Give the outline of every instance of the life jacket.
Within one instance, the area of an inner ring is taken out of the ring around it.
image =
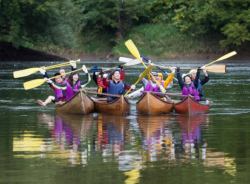
[[[145,92],[149,92],[154,90],[154,87],[151,81],[148,81],[145,86],[144,89]]]
[[[182,95],[188,96],[189,95],[193,96],[196,101],[199,101],[200,99],[199,93],[197,89],[195,87],[193,83],[193,82],[189,85],[184,84],[183,88],[182,89]]]
[[[64,81],[62,84],[53,84],[58,87],[52,87],[52,88],[54,92],[55,100],[56,102],[61,101],[65,101],[66,99],[66,90],[60,88],[65,87],[66,87],[66,85]]]
[[[109,85],[107,89],[107,92],[110,94],[123,94],[125,90],[125,84],[121,81],[117,82],[117,83],[112,80],[109,82]]]
[[[71,99],[79,90],[81,87],[81,83],[79,79],[72,87],[69,82],[67,82],[66,95],[66,99],[67,101]]]
[[[107,79],[105,78],[103,78],[99,76],[97,78],[97,83],[98,87],[97,92],[100,93],[106,92],[107,86],[108,86],[107,81]]]
[[[153,88],[153,92],[162,92],[162,91],[158,85],[156,84],[154,84]],[[163,87],[164,89],[163,85],[164,87],[164,82],[161,82],[162,89]]]

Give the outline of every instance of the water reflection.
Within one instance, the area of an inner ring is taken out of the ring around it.
[[[38,115],[38,120],[42,125],[47,127],[50,131],[50,139],[44,139],[43,154],[42,158],[52,158],[56,160],[59,159],[66,161],[73,165],[79,164],[83,165],[87,164],[88,155],[88,151],[89,147],[87,146],[81,146],[81,144],[85,144],[89,135],[90,130],[91,130],[94,119],[93,115],[87,116],[71,116],[60,114],[56,114],[55,116],[48,114],[44,113]]]
[[[108,116],[101,114],[94,114],[87,116],[71,116],[59,114],[54,115],[43,113],[38,115],[38,121],[41,126],[47,129],[50,135],[43,137],[38,136],[31,132],[23,132],[22,136],[14,138],[13,150],[16,157],[29,158],[34,157],[38,157],[42,159],[49,159],[60,164],[64,164],[73,166],[80,165],[86,167],[93,162],[98,162],[98,164],[109,163],[115,163],[116,169],[123,172],[126,178],[125,183],[138,183],[143,169],[148,169],[148,163],[153,166],[161,161],[167,161],[168,164],[173,165],[182,163],[187,164],[197,161],[206,169],[219,168],[231,175],[235,175],[236,171],[235,160],[223,152],[217,151],[210,147],[202,135],[202,127],[209,127],[209,120],[207,115],[187,116],[155,116],[149,117],[137,116],[136,119],[126,117]]]
[[[201,124],[208,126],[208,117],[205,113],[201,115],[191,116],[181,116],[181,115],[176,117],[176,121],[177,121],[180,127],[181,131],[181,140],[182,150],[184,150],[180,153],[184,154],[181,156],[186,159],[205,159],[206,157],[206,149],[207,145],[206,141],[202,139],[201,132]]]
[[[171,127],[169,126],[172,122],[172,117],[170,116],[157,116],[147,117],[139,116],[137,119],[140,129],[142,133],[142,137],[143,157],[145,162],[148,161],[152,162],[153,161],[161,160],[162,159],[173,160],[175,159],[175,155],[174,142],[173,133]]]

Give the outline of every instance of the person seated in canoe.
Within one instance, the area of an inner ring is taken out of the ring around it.
[[[96,71],[95,74],[92,74],[96,76],[94,77],[96,81],[97,87],[98,87],[97,89],[98,97],[104,97],[104,96],[100,94],[103,93],[107,93],[108,91],[107,92],[109,80],[113,80],[113,75],[108,73],[104,73],[101,69],[101,71],[97,73]],[[120,81],[124,81],[125,77],[125,72],[122,66],[118,66],[118,68],[116,70],[120,72]],[[111,77],[110,78],[110,79],[107,78]]]
[[[59,71],[60,74],[63,80],[68,80],[68,75],[67,77],[66,72],[64,68],[61,68]],[[72,71],[76,70],[77,66],[76,65],[76,61],[72,60],[69,62],[71,66],[71,71]]]
[[[45,101],[39,100],[41,99],[37,100],[37,103],[42,106],[46,106],[48,104],[52,102],[55,102],[56,101],[54,96],[48,96]],[[54,76],[57,74],[57,75],[61,75],[59,76],[61,77],[64,82],[65,80],[65,84],[66,86],[66,81],[68,81],[68,77],[66,75],[65,69],[61,68],[59,71],[59,73],[56,73]],[[73,60],[69,62],[71,66],[71,70],[74,71],[72,70],[76,70],[76,61],[73,61]],[[40,71],[40,72],[44,77],[45,78],[49,78],[47,72],[42,68]],[[47,81],[49,84],[50,82],[49,80],[49,82]],[[54,81],[56,81],[55,79]],[[51,85],[50,86],[51,88]]]
[[[45,70],[43,69],[40,70],[40,72],[45,76],[43,77],[47,78],[47,82],[50,87],[54,92],[54,96],[48,96],[45,101],[40,100],[37,100],[37,103],[42,106],[46,106],[50,103],[54,102],[56,104],[61,104],[65,103],[66,99],[66,94],[67,84],[60,75],[60,73],[55,73],[54,76],[58,76],[53,80],[50,80]]]
[[[194,69],[190,70],[190,72],[189,72],[191,76],[191,78],[195,86],[199,93],[200,99],[201,101],[206,100],[204,96],[204,93],[202,88],[204,84],[205,84],[209,81],[209,77],[205,67],[201,67],[196,70]],[[200,75],[201,71],[202,70],[204,74],[204,78],[202,79],[200,79]]]
[[[175,72],[175,67],[172,67],[171,69],[171,73],[169,73],[167,78],[164,81],[163,78],[163,74],[161,73],[152,72],[151,74],[153,75],[155,79],[158,83],[159,84],[158,86],[156,82],[154,82],[151,75],[148,75],[148,79],[144,78],[142,80],[144,87],[140,88],[140,89],[133,92],[128,95],[129,98],[133,98],[141,96],[144,92],[150,92],[161,93],[165,93],[166,88],[167,89],[170,89],[172,86],[173,81]]]
[[[68,80],[66,82],[67,86],[66,91],[66,99],[67,101],[71,99],[77,92],[79,92],[80,89],[83,88],[84,85],[86,85],[86,83],[90,82],[90,77],[88,77],[88,81],[83,85],[79,78],[79,74],[75,72],[74,72],[70,74]],[[88,71],[85,65],[84,66],[83,64],[82,69],[84,73],[89,75],[88,72]]]
[[[133,91],[135,88],[135,87],[136,86],[132,85],[131,86],[127,84],[123,81],[121,80],[121,76],[120,71],[121,70],[117,69],[112,73],[111,74],[111,80],[108,80],[107,83],[107,93],[113,95],[123,95],[125,91],[130,89],[130,87]],[[119,97],[109,96],[108,95],[107,101],[110,102],[118,98]]]
[[[74,73],[70,76],[72,76],[72,82],[70,82],[69,78],[68,80],[64,80],[60,73],[55,73],[54,76],[59,76],[52,80],[48,79],[49,78],[49,77],[45,69],[41,68],[40,71],[43,74],[44,78],[48,78],[47,83],[48,83],[51,89],[53,89],[54,92],[54,96],[48,96],[45,101],[40,100],[37,100],[37,103],[42,106],[46,106],[50,103],[54,102],[56,104],[61,104],[65,103],[68,100],[72,98],[77,91],[78,89],[78,92],[81,86],[81,84],[79,87],[78,82],[79,78],[78,74]],[[87,70],[84,64],[82,68],[85,73],[87,73]],[[80,87],[79,88],[79,89],[76,88]]]
[[[104,73],[102,69],[103,68],[98,68],[98,66],[94,66],[91,68],[92,74],[93,72],[92,78],[95,83],[96,83],[97,87],[97,93],[107,93],[107,85],[108,77],[108,73]],[[99,97],[103,97],[103,96],[98,94],[97,96]]]
[[[187,74],[183,74],[181,77],[180,69],[181,68],[177,67],[177,79],[180,87],[182,91],[182,94],[184,97],[190,95],[197,101],[200,101],[200,98],[199,93],[194,84],[192,80],[191,81],[191,76]]]

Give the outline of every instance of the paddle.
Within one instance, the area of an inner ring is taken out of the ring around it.
[[[168,95],[168,96],[178,96],[179,97],[179,96],[183,96],[181,93],[162,93],[162,92],[149,92],[153,94],[162,95],[164,96]],[[144,91],[143,93],[148,93]],[[184,96],[186,96],[184,95]]]
[[[140,82],[143,78],[145,78],[146,75],[151,72],[152,68],[152,65],[150,65],[142,72],[137,80],[133,85],[135,85]],[[125,94],[124,96],[126,97],[131,90],[131,87]]]
[[[216,64],[218,65],[213,65],[206,67],[206,69],[208,72],[217,73],[226,73],[226,65],[222,64],[220,65]]]
[[[41,67],[35,67],[26,69],[22,70],[16,71],[13,72],[13,76],[14,78],[18,78],[28,76],[37,72],[38,72]],[[50,70],[56,68],[58,68],[70,65],[70,61],[67,62],[58,64],[49,66],[44,68],[46,69],[44,70]],[[80,62],[80,59],[79,59],[77,60],[76,61],[76,62]]]
[[[126,46],[132,55],[143,64],[143,65],[146,69],[147,67],[141,58],[140,54],[137,48],[131,39],[129,41],[128,39],[125,43]],[[167,91],[162,87],[161,83],[160,85],[159,83],[151,73],[150,74],[151,78],[155,81],[157,85],[160,89],[161,91],[165,93]]]
[[[237,54],[236,51],[233,51],[229,53],[224,55],[217,59],[209,63],[202,66],[202,67],[200,68],[205,67],[207,71],[215,73],[226,73],[226,65],[218,65],[210,66],[219,61],[221,61],[227,59]]]
[[[36,79],[29,81],[23,83],[24,89],[27,90],[37,87],[45,83],[48,79],[43,78],[44,79]],[[80,68],[80,69],[65,73],[67,75],[72,73],[75,72],[82,70],[82,68]],[[53,79],[62,75],[58,75],[50,78],[49,79]]]
[[[204,66],[207,67],[219,61],[221,61],[229,58],[237,54],[237,52],[235,51],[233,51],[221,57],[216,60],[213,61],[209,63],[204,65],[203,68]]]
[[[164,73],[168,75],[168,73],[162,69],[170,69],[170,67],[166,67],[161,65],[157,65],[154,63],[150,62],[150,64],[156,67]],[[132,62],[134,59],[129,58],[125,57],[120,57],[119,60],[121,62]],[[176,80],[178,79],[174,78],[175,81],[178,81]],[[136,60],[138,61],[137,58]],[[147,64],[149,64],[148,62]]]
[[[98,92],[85,91],[86,93],[91,94],[100,95],[114,97],[121,97],[121,95],[118,95],[106,93],[96,93]]]
[[[226,65],[222,64],[214,64],[216,65],[211,65],[207,67],[206,66],[206,70],[209,72],[216,73],[226,73]],[[162,69],[168,69],[171,67],[164,67],[166,66],[156,64],[151,62],[152,65],[157,67],[157,68],[163,72],[166,72]],[[135,59],[125,57],[121,57],[120,56],[119,61],[124,62],[129,62],[134,60]]]
[[[131,61],[130,62],[126,62],[123,64],[121,65],[124,66],[132,66],[142,63],[136,59],[131,59]],[[114,68],[110,68],[103,71],[103,72],[107,72],[115,69],[118,67],[112,67]]]

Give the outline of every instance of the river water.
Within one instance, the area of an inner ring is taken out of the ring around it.
[[[0,64],[0,183],[23,183],[27,184],[40,183],[52,184],[57,183],[124,183],[128,184],[137,183],[169,183],[173,184],[190,183],[194,184],[207,183],[249,183],[250,179],[250,79],[250,64],[230,61],[227,74],[211,74],[209,83],[205,87],[206,95],[212,103],[212,108],[208,114],[189,117],[174,114],[162,116],[137,116],[133,105],[129,116],[123,117],[107,116],[100,114],[91,114],[87,116],[72,116],[55,114],[53,105],[46,108],[39,107],[35,102],[40,98],[44,99],[51,93],[47,85],[25,92],[21,85],[25,81],[41,77],[38,73],[28,77],[17,79],[12,79],[12,71],[30,67],[35,65],[39,66],[51,63],[46,62],[27,63],[29,62]],[[143,69],[140,65],[127,69],[127,82],[132,83]],[[186,64],[177,64],[182,68],[194,68],[199,66],[198,62],[185,61]],[[106,67],[115,66],[115,63],[100,62],[94,63]],[[175,65],[175,61],[159,62],[165,64]],[[172,91],[178,91],[177,83]],[[89,87],[95,87],[92,82]],[[89,62],[87,66],[94,65]]]

